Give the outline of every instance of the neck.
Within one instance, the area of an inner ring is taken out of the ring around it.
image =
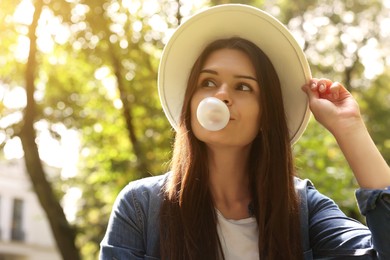
[[[225,147],[220,149],[212,148],[208,148],[210,176],[210,188],[214,201],[215,206],[226,218],[237,219],[248,217],[248,205],[251,200],[251,196],[249,188],[249,179],[247,169],[247,164],[250,151],[250,146],[243,148],[227,148]]]

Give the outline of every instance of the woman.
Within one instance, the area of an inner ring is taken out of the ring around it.
[[[386,187],[390,186],[390,170],[373,143],[363,123],[355,100],[341,84],[327,79],[305,79],[308,70],[295,45],[284,33],[279,37],[271,32],[271,41],[277,42],[276,46],[256,44],[267,42],[262,32],[260,41],[241,31],[246,28],[242,12],[247,12],[247,23],[262,26],[260,19],[269,25],[269,16],[250,7],[239,5],[228,5],[210,9],[181,26],[165,49],[160,67],[159,78],[160,95],[165,112],[177,132],[175,143],[171,172],[161,176],[148,178],[130,183],[118,196],[102,246],[101,259],[234,259],[347,259],[352,256],[361,259],[384,259],[390,257],[388,246],[390,227],[387,217],[390,213],[389,192]],[[362,212],[366,214],[370,229],[346,217],[331,200],[318,193],[312,186],[296,178],[291,151],[291,143],[296,141],[306,126],[308,114],[306,108],[308,103],[300,101],[305,92],[307,96],[310,108],[317,120],[334,135],[351,167],[361,188],[358,197]],[[201,125],[197,116],[198,105],[203,99],[213,96],[224,102],[229,110],[229,122],[222,130],[211,131]],[[180,46],[186,46],[185,32],[190,33],[199,43],[207,45],[193,63],[191,55],[184,56]],[[179,77],[188,79],[183,98],[176,98],[181,84],[168,84],[170,78],[175,82]],[[226,18],[223,22],[234,21],[231,27],[220,33],[212,26],[218,26],[219,14]],[[302,91],[297,89],[294,79],[299,78],[299,73],[304,76]],[[186,63],[191,63],[191,73],[178,76],[178,69],[186,70]],[[290,51],[276,47],[287,42],[294,47]],[[198,37],[193,35],[197,28],[204,28]],[[287,66],[295,63],[302,65],[297,71],[295,66]],[[286,30],[276,23],[277,31]],[[214,33],[205,36],[205,30]],[[173,55],[175,62],[169,60]]]

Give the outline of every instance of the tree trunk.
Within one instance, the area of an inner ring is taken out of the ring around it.
[[[136,136],[135,131],[133,120],[131,105],[128,99],[128,94],[123,83],[123,79],[121,70],[122,70],[119,58],[117,56],[114,51],[111,54],[111,58],[114,70],[114,73],[117,80],[117,85],[120,96],[121,101],[123,105],[122,113],[125,120],[127,130],[130,143],[132,144],[133,150],[137,158],[137,166],[136,164],[138,178],[146,176],[148,172],[148,164],[145,155],[138,139]],[[115,48],[113,45],[111,49]]]
[[[49,221],[56,243],[61,255],[64,260],[76,260],[80,259],[79,251],[76,247],[75,242],[75,231],[67,221],[60,203],[52,189],[51,185],[48,181],[40,159],[36,142],[36,133],[34,128],[34,124],[36,113],[36,104],[34,98],[35,85],[34,84],[37,65],[36,56],[36,30],[43,6],[43,0],[37,0],[35,3],[35,10],[32,23],[29,28],[30,47],[28,60],[26,65],[25,78],[27,100],[27,104],[24,113],[24,123],[20,133],[24,153],[25,165],[40,203],[44,210]]]
[[[181,5],[181,1],[179,0],[177,0],[177,4],[178,6],[176,14],[176,18],[178,22],[178,25],[180,25],[182,21],[182,17],[183,18],[180,11]]]

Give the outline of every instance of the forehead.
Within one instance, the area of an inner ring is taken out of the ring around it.
[[[202,69],[214,69],[212,68],[219,69],[228,69],[242,71],[246,71],[249,73],[255,73],[255,69],[253,64],[249,56],[244,52],[240,50],[234,49],[229,49],[226,48],[222,49],[216,50],[210,53],[203,64]]]

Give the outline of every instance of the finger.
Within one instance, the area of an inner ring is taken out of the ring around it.
[[[331,86],[333,82],[331,80],[324,78],[320,78],[322,79],[319,79],[317,83],[318,86],[318,90],[321,94],[325,94],[326,93],[330,91],[328,90],[330,86]]]
[[[340,95],[340,90],[342,87],[341,83],[337,82],[336,82],[332,83],[332,84],[329,89],[330,91],[330,95],[331,93],[332,98],[336,100],[339,99]]]
[[[314,78],[312,78],[309,83],[310,88],[312,91],[316,91],[318,87],[318,84],[317,84],[319,80],[320,79]]]
[[[316,82],[311,80],[311,81],[303,86],[302,85],[302,90],[306,93],[309,99],[309,100],[313,100],[315,98],[319,98],[319,94],[317,90],[317,86]]]

